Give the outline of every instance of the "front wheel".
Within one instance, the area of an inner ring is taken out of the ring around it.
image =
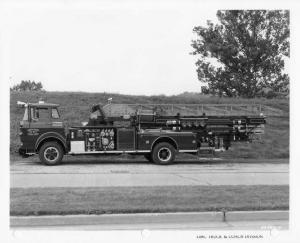
[[[171,144],[164,142],[157,144],[152,151],[151,156],[154,163],[162,165],[167,165],[173,163],[173,162],[175,158],[175,151],[174,147]]]
[[[39,157],[41,162],[46,165],[57,165],[61,163],[63,156],[63,151],[62,146],[55,142],[46,142],[46,143],[42,145],[39,151]]]

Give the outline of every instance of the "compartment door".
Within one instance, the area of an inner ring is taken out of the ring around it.
[[[118,128],[117,131],[117,150],[123,150],[121,151],[128,150],[135,150],[135,129],[133,128]]]

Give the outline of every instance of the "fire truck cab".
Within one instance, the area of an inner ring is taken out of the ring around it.
[[[59,105],[55,104],[41,102],[37,103],[28,103],[18,102],[18,105],[24,106],[25,110],[23,118],[20,122],[20,134],[21,146],[19,149],[19,153],[24,156],[27,156],[39,153],[40,157],[46,164],[55,163],[61,160],[63,156],[68,150],[66,133],[64,123],[61,118],[58,109]]]

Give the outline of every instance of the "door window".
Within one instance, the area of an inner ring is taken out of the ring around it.
[[[48,108],[36,107],[32,107],[31,110],[31,117],[33,121],[46,120],[50,119],[49,118]]]

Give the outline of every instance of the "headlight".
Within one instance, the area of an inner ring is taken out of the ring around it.
[[[21,132],[19,132],[19,136],[23,135],[23,133]]]

